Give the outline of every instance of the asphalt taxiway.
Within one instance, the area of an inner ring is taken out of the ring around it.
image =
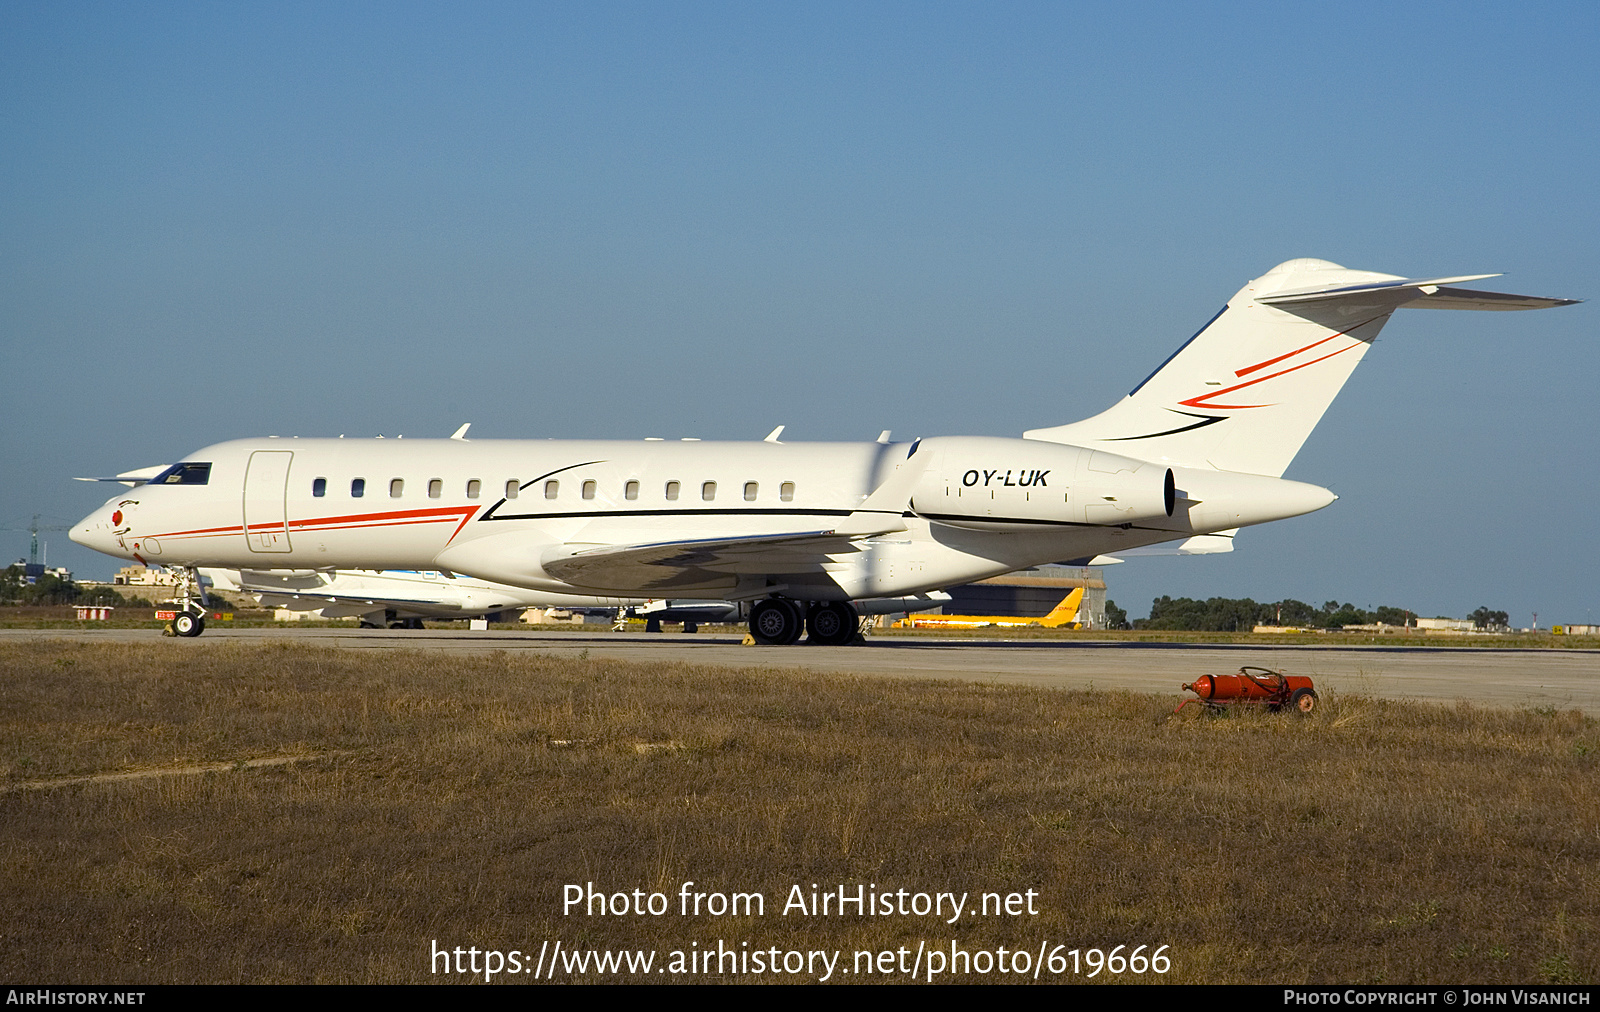
[[[1466,701],[1482,705],[1573,708],[1600,714],[1600,650],[1500,649],[1469,647],[1336,647],[1273,645],[1213,645],[971,638],[869,637],[866,645],[843,647],[742,647],[739,636],[711,633],[692,635],[566,631],[430,629],[402,631],[280,627],[231,628],[212,626],[200,638],[166,641],[184,650],[286,641],[350,650],[411,650],[443,653],[499,651],[613,658],[637,662],[794,669],[885,678],[965,680],[1053,688],[1096,688],[1184,696],[1179,687],[1203,674],[1231,673],[1246,663],[1314,677],[1319,690],[1441,702]],[[82,629],[50,630],[0,629],[0,642],[19,638],[101,642],[156,642],[164,638],[154,629]]]

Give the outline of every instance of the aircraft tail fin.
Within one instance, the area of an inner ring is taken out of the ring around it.
[[[1079,587],[1072,590],[1057,606],[1040,621],[1045,628],[1055,628],[1065,625],[1074,624],[1084,595],[1084,587]]]
[[[1574,301],[1482,292],[1451,286],[1496,275],[1417,279],[1349,269],[1320,259],[1288,260],[1245,286],[1218,314],[1116,406],[1084,421],[1024,432],[1025,438],[1083,446],[1148,460],[1280,477],[1392,314],[1401,307],[1494,310],[1531,309],[1570,304]]]

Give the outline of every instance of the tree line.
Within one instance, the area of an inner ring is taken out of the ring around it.
[[[1417,613],[1400,607],[1382,606],[1369,611],[1346,602],[1328,601],[1319,607],[1293,599],[1264,603],[1248,599],[1231,599],[1216,597],[1206,600],[1163,596],[1153,600],[1149,617],[1129,621],[1124,610],[1107,601],[1107,623],[1110,628],[1187,631],[1247,632],[1257,625],[1270,625],[1324,629],[1377,624],[1401,626],[1414,622]],[[1470,616],[1476,626],[1485,629],[1506,628],[1508,613],[1481,607]]]
[[[141,598],[127,598],[110,587],[101,586],[85,590],[74,581],[64,579],[52,573],[42,574],[32,583],[27,582],[23,565],[14,564],[0,571],[0,605],[24,605],[39,606],[62,605],[85,605],[114,606],[126,604],[147,605]]]

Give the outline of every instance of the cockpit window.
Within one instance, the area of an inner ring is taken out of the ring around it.
[[[150,480],[150,484],[165,485],[163,484],[208,485],[211,462],[186,462],[173,465]]]

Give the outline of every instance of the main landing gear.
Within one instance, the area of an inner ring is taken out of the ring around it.
[[[845,645],[856,637],[859,626],[859,615],[849,602],[814,602],[808,606],[804,603],[783,598],[768,598],[757,602],[751,609],[749,623],[751,635],[757,643],[779,645],[794,644],[804,632],[808,634],[808,643],[823,645]]]

